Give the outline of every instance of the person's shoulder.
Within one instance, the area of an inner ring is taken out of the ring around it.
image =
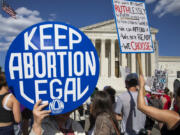
[[[128,91],[126,91],[122,92],[119,96],[119,98],[123,98],[127,96],[128,96]]]
[[[102,119],[109,118],[111,116],[107,113],[103,113],[99,115],[98,114],[97,119]]]
[[[6,97],[8,97],[9,94],[9,99],[9,100],[11,103],[16,104],[20,104],[16,98],[12,93],[8,94]]]
[[[122,102],[127,99],[128,95],[129,97],[128,92],[124,92],[120,93],[117,97],[117,102]]]
[[[17,100],[13,94],[9,92],[5,94],[7,95],[4,96],[4,99],[8,101],[10,103],[15,103]]]
[[[103,113],[99,115],[98,115],[96,119],[96,124],[98,125],[102,125],[103,123],[107,125],[110,125],[110,115],[107,113]]]

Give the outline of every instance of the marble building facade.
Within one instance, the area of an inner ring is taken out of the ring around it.
[[[81,28],[81,29],[91,40],[95,47],[97,51],[99,57],[100,63],[100,73],[99,80],[97,84],[98,89],[103,89],[103,87],[109,85],[116,89],[118,93],[119,92],[126,90],[124,83],[124,77],[121,73],[121,69],[129,69],[133,74],[134,72],[138,73],[138,69],[137,58],[136,54],[132,54],[120,53],[116,28],[115,21],[113,20],[107,20],[109,21],[102,22],[92,25]],[[156,35],[158,32],[158,30],[154,28],[150,28],[151,33],[155,51],[154,53],[142,53],[141,56],[142,65],[144,77],[153,76],[154,74],[154,70],[158,68],[158,43],[156,40]]]

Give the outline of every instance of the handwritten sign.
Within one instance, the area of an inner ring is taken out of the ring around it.
[[[120,51],[123,53],[139,53],[146,52],[148,53],[153,52],[153,46],[150,31],[147,18],[145,7],[145,3],[139,1],[139,2],[132,0],[113,0],[113,5],[115,18],[116,26],[118,34],[118,37],[120,45]]]
[[[8,51],[6,58],[5,71],[8,83],[8,85],[14,89],[15,96],[23,105],[32,110],[34,105],[39,99],[43,99],[43,103],[48,102],[49,106],[44,109],[48,110],[52,110],[52,115],[59,114],[69,112],[75,109],[88,99],[88,98],[93,92],[97,83],[99,75],[99,59],[95,48],[92,43],[87,37],[86,35],[76,28],[70,25],[62,23],[54,22],[46,22],[34,25],[21,32],[12,43]]]
[[[152,78],[153,83],[152,84],[152,89],[153,91],[157,91],[162,90],[160,91],[164,90],[167,84],[167,72],[162,70],[157,70],[156,68],[155,72],[155,76],[153,77]]]

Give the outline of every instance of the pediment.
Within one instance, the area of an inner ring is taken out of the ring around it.
[[[116,31],[116,27],[115,20],[113,19],[111,20],[110,20],[98,23],[84,27],[81,28],[82,31],[87,32],[104,32],[102,33],[106,32],[109,32],[114,33],[118,31]],[[158,29],[151,27],[150,26],[151,33],[155,34],[158,33]]]
[[[81,28],[82,31],[88,31],[91,32],[89,31],[96,32],[116,32],[116,28],[115,21],[113,20],[110,20],[102,22],[95,24],[91,25]]]

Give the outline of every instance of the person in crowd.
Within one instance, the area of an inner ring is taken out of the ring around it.
[[[171,103],[171,99],[169,95],[168,96],[169,90],[167,87],[164,89],[164,94],[161,98],[161,100],[163,103],[163,109],[168,110],[170,109]]]
[[[40,105],[41,101],[40,99],[34,106],[33,111],[34,122],[31,130],[30,135],[85,135],[85,133],[83,129],[79,123],[70,118],[70,114],[73,112],[64,113],[66,114],[61,114],[53,116],[49,116],[51,111],[49,110],[44,110],[42,109],[48,105],[48,103]]]
[[[153,126],[154,126],[154,119],[153,121],[150,117],[146,116],[145,128],[148,133],[146,134],[151,135]],[[145,96],[149,105],[151,104],[151,100],[152,96],[151,94],[152,92],[151,88],[147,85],[145,85]]]
[[[160,100],[158,96],[161,95],[157,92],[153,91],[151,93],[151,97],[149,100],[147,97],[148,101],[148,105],[161,109],[163,109],[163,104],[161,100]]]
[[[146,96],[147,102],[148,100],[148,105],[151,106],[161,109],[163,108],[163,105],[161,101],[158,97],[159,93],[152,91],[150,91],[150,96]],[[148,135],[151,135],[153,127],[154,127],[155,122],[156,121],[151,118],[152,117],[147,116],[146,119],[145,128],[148,132]],[[145,84],[145,92],[146,90],[147,92],[147,88],[148,90],[148,92],[150,88],[148,88],[146,86]],[[159,123],[159,126],[161,126],[161,123]]]
[[[83,128],[84,130],[85,126],[85,107],[84,106],[86,105],[81,105],[81,106],[77,108],[74,112],[74,116],[75,114],[74,120],[78,121],[81,125]],[[73,118],[72,117],[72,119],[73,119]]]
[[[115,113],[122,116],[121,128],[121,132],[125,135],[138,135],[139,131],[142,129],[144,129],[146,119],[146,115],[137,109],[137,97],[138,93],[137,91],[138,81],[138,77],[136,73],[130,73],[132,74],[128,74],[125,80],[125,84],[126,84],[127,91],[123,93],[118,97],[115,109]]]
[[[180,87],[180,82],[177,78],[174,82],[174,87],[173,94],[173,98],[171,98],[171,105],[170,110],[176,111],[178,114],[180,111],[179,109],[178,111],[178,104],[177,106],[178,102],[175,100],[179,98],[177,98],[178,96],[177,95],[179,87]]]
[[[115,107],[115,96],[116,92],[115,89],[110,86],[106,86],[105,88],[104,86],[104,91],[108,93],[110,95],[112,104],[114,109]]]
[[[32,111],[25,107],[20,103],[20,107],[21,115],[22,116],[21,119],[21,123],[17,123],[14,125],[15,135],[21,135],[21,134],[25,135],[29,135],[29,132],[32,127],[32,120],[33,122],[32,117],[33,119],[32,115]],[[15,94],[15,89],[13,87],[9,87],[9,91],[13,94]]]
[[[94,127],[95,127],[95,123],[96,119],[94,117],[91,112],[92,107],[92,103],[95,93],[99,91],[100,90],[96,87],[92,95],[91,96],[90,103],[88,104],[88,108],[89,112],[88,110],[89,117],[89,121],[90,123],[88,131],[88,135],[93,135]]]
[[[112,135],[116,134],[118,135],[120,134],[120,130],[119,130],[117,121],[116,121],[113,109],[112,104],[111,98],[109,94],[103,91],[100,91],[96,92],[93,99],[91,108],[91,112],[94,117],[96,120],[95,122],[94,135]]]
[[[177,97],[176,99],[177,95],[175,94],[173,94],[173,97],[171,101],[172,101],[171,104],[171,106],[169,110],[172,110],[177,112],[178,114],[179,111],[177,105],[177,100],[176,102]],[[177,93],[177,92],[176,91],[176,93]]]
[[[22,112],[21,110],[22,117],[22,121],[21,128],[23,135],[29,135],[29,130],[32,126],[32,117],[33,119],[32,115],[32,111],[27,108],[24,108],[24,106]]]
[[[138,109],[150,117],[154,119],[163,123],[165,123],[164,124],[161,130],[161,135],[177,135],[177,133],[180,133],[180,113],[178,114],[177,112],[169,110],[165,110],[156,108],[151,106],[146,105],[144,97],[144,87],[145,83],[144,78],[141,74],[139,80],[140,84],[140,88],[138,96]],[[180,110],[180,87],[177,91],[177,95],[176,100],[177,100],[178,110]]]
[[[151,92],[152,92],[150,87],[147,85],[145,85],[145,90],[146,94],[145,92],[147,98],[150,99],[151,97]]]
[[[14,129],[13,127],[14,123],[20,123],[21,119],[20,105],[16,98],[15,98],[13,94],[8,91],[9,90],[8,87],[5,76],[2,72],[0,75],[0,134],[5,135],[14,135]]]
[[[171,99],[171,101],[172,101],[172,100],[174,97],[172,90],[171,92],[170,90],[169,95]],[[171,103],[172,103],[172,102],[171,102]]]

